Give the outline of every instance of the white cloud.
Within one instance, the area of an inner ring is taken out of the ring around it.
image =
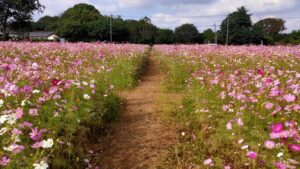
[[[151,2],[148,0],[149,1],[145,0],[119,0],[118,3],[118,5],[122,8],[131,8],[146,7],[151,6],[153,2]]]

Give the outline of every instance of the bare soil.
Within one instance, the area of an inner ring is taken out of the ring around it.
[[[149,56],[146,69],[138,86],[133,90],[127,91],[121,94],[121,97],[126,100],[126,107],[119,122],[113,125],[106,136],[102,139],[103,145],[99,153],[98,166],[102,169],[137,169],[168,168],[168,149],[177,143],[177,126],[167,121],[165,117],[167,117],[171,110],[179,101],[181,96],[177,94],[167,93],[162,90],[162,82],[164,81],[164,77],[156,60],[153,56]]]

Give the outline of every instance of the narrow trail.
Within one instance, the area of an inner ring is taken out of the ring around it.
[[[99,160],[100,168],[107,169],[139,169],[166,168],[165,164],[168,157],[168,153],[167,149],[176,143],[176,137],[177,135],[176,126],[164,122],[160,116],[164,116],[166,106],[167,107],[174,106],[174,102],[180,97],[176,94],[166,93],[162,92],[162,84],[164,77],[154,56],[149,56],[144,75],[140,83],[134,90],[125,92],[120,95],[126,100],[126,108],[119,122],[114,125],[104,140],[104,148],[101,153],[101,159]]]

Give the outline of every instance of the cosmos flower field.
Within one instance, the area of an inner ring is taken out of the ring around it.
[[[300,46],[287,47],[279,46],[268,47],[260,46],[215,46],[193,45],[156,45],[154,50],[167,74],[169,90],[182,91],[185,95],[182,105],[175,113],[176,120],[183,125],[180,140],[180,144],[175,147],[176,165],[185,168],[213,168],[236,169],[247,168],[251,169],[262,168],[293,169],[300,168],[300,71]]]
[[[81,168],[90,166],[89,157],[84,155],[91,138],[95,137],[105,124],[117,118],[121,108],[121,102],[118,96],[118,92],[134,86],[143,63],[143,57],[148,47],[143,45],[131,45],[127,44],[121,45],[94,43],[61,44],[57,43],[25,43],[1,42],[0,49],[0,167],[15,169],[33,168],[37,169],[54,168]]]

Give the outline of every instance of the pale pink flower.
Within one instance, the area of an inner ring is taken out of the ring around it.
[[[11,132],[12,134],[17,135],[21,135],[22,133],[22,131],[18,129],[14,128]]]
[[[227,130],[232,130],[232,123],[230,122],[229,121],[226,125]]]
[[[6,156],[3,156],[0,160],[0,166],[7,166],[10,162],[10,158]]]
[[[37,116],[38,114],[38,109],[29,109],[29,114],[32,116]]]
[[[23,109],[21,108],[19,108],[15,110],[16,114],[15,112],[15,118],[17,119],[21,119],[23,115]]]
[[[36,142],[30,146],[34,149],[41,148],[43,144],[42,140],[41,142]]]
[[[237,123],[239,126],[243,126],[244,124],[241,118],[239,118],[237,119]]]
[[[266,141],[265,141],[264,145],[267,149],[271,149],[275,148],[275,143],[272,141],[268,141],[270,140]]]
[[[296,96],[291,94],[288,94],[284,96],[284,99],[288,102],[294,102],[296,100]]]
[[[204,160],[204,163],[202,164],[207,165],[212,165],[213,163],[212,159],[208,159]]]
[[[230,169],[232,168],[228,165],[223,167],[225,168],[223,169]]]
[[[273,108],[274,104],[269,102],[265,104],[265,108],[269,110]]]

